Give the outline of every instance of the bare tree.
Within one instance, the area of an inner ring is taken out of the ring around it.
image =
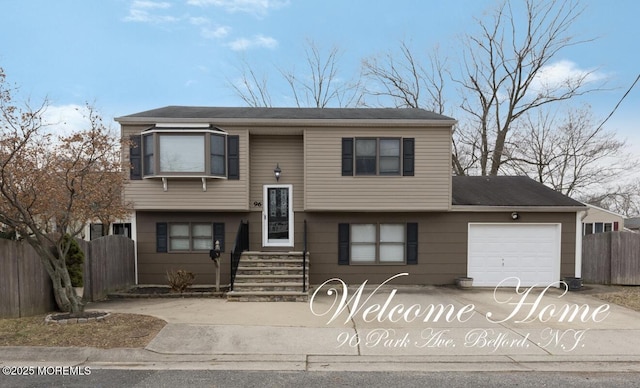
[[[508,1],[499,6],[489,21],[478,20],[479,33],[466,36],[462,77],[457,81],[462,88],[463,97],[461,107],[472,119],[471,125],[464,127],[461,132],[475,132],[478,136],[466,136],[475,143],[469,144],[463,136],[459,142],[471,147],[477,154],[479,173],[483,175],[497,175],[504,161],[504,151],[512,129],[523,115],[546,105],[571,99],[594,90],[588,88],[593,72],[587,71],[570,74],[561,80],[549,80],[544,73],[562,50],[585,41],[577,41],[569,32],[570,28],[582,13],[576,2],[551,0],[545,1],[525,0],[523,18],[515,13],[520,4],[515,5]]]
[[[392,51],[365,59],[363,63],[363,74],[367,81],[366,94],[375,98],[377,105],[387,105],[388,98],[395,107],[416,108],[421,108],[444,114],[446,109],[445,92],[445,87],[447,60],[440,57],[439,53],[435,51],[427,57],[426,65],[418,58],[407,42],[401,41],[398,53]]]
[[[305,52],[306,70],[299,70],[295,68],[277,67],[278,75],[288,87],[288,91],[282,94],[289,95],[297,107],[305,107],[325,108],[329,106],[346,107],[360,105],[362,94],[360,80],[351,78],[342,78],[340,71],[340,62],[342,53],[335,45],[325,52],[313,40],[307,40]],[[243,61],[243,65],[240,70],[242,75],[235,81],[230,81],[229,83],[234,92],[247,104],[255,107],[259,106],[268,107],[273,106],[272,96],[275,91],[273,82],[269,83],[267,75],[259,76],[247,61]]]
[[[268,88],[267,77],[264,75],[259,76],[244,58],[240,68],[240,77],[234,81],[229,80],[228,83],[234,92],[247,104],[252,107],[271,107],[272,103],[271,96]]]
[[[365,102],[365,105],[388,105],[389,100],[397,108],[423,108],[441,114],[447,114],[449,110],[446,99],[446,85],[451,76],[447,70],[449,66],[448,59],[441,56],[437,48],[426,57],[426,62],[421,61],[407,42],[401,41],[398,52],[391,51],[365,59],[363,63],[363,75],[366,81],[365,95],[375,98],[374,104]],[[477,164],[476,142],[471,139],[474,133],[461,133],[459,126],[455,124],[453,140],[452,168],[459,176]]]
[[[15,89],[7,85],[4,72],[0,67],[0,124],[2,131],[0,135],[0,223],[6,226],[35,249],[52,281],[55,299],[60,309],[75,314],[83,313],[84,305],[72,286],[65,259],[71,243],[70,237],[75,237],[81,232],[88,221],[99,219],[112,219],[125,217],[128,210],[120,199],[125,177],[121,170],[119,137],[109,132],[93,107],[86,105],[86,116],[89,123],[86,129],[67,134],[54,135],[43,118],[47,105],[46,101],[37,108],[31,108],[27,103],[23,108],[14,103],[12,93]]]
[[[332,46],[325,54],[313,40],[308,40],[305,55],[308,72],[297,73],[295,69],[280,71],[288,84],[298,107],[309,107],[324,108],[335,102],[338,107],[352,106],[357,105],[361,96],[359,81],[352,82],[339,78],[339,65],[342,53],[337,46]]]
[[[608,187],[598,192],[589,194],[580,199],[584,202],[609,210],[628,217],[636,217],[640,215],[640,179],[624,184],[619,184]]]
[[[556,116],[539,110],[537,117],[527,113],[520,122],[521,127],[514,130],[510,143],[505,146],[503,165],[507,171],[527,175],[566,195],[585,195],[589,192],[600,190],[615,179],[620,179],[626,173],[633,170],[637,164],[625,152],[625,142],[617,139],[616,134],[595,123],[589,106],[579,109],[573,109],[560,115],[560,121]]]

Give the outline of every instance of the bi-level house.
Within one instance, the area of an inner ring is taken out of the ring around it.
[[[581,218],[585,206],[525,177],[451,177],[452,128],[456,120],[420,109],[377,109],[247,108],[170,106],[116,118],[126,139],[131,139],[131,148],[124,153],[124,162],[132,168],[124,196],[135,208],[132,230],[137,244],[137,276],[140,284],[166,284],[166,270],[185,269],[196,273],[196,282],[213,284],[215,268],[209,254],[218,241],[222,259],[222,282],[235,282],[240,278],[235,268],[263,257],[262,270],[246,273],[264,276],[249,283],[268,283],[287,276],[284,272],[266,270],[307,253],[308,267],[303,270],[312,285],[337,276],[349,284],[379,283],[402,271],[410,274],[396,279],[395,283],[426,284],[451,284],[459,276],[472,276],[476,286],[495,286],[508,277],[519,277],[523,285],[551,283],[565,276],[580,276]],[[230,265],[230,251],[246,250],[239,264]]]

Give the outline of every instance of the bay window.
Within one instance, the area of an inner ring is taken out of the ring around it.
[[[132,171],[131,179],[178,177],[195,177],[199,178],[214,177],[227,177],[227,172],[231,170],[235,173],[228,179],[237,179],[238,163],[238,136],[228,136],[226,132],[217,128],[199,126],[189,127],[176,127],[156,126],[142,133],[141,140],[135,141],[131,151]],[[135,171],[142,171],[141,175]],[[134,147],[143,148],[140,150]]]

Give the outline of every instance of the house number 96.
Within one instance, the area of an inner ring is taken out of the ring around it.
[[[262,203],[258,201],[254,201],[253,204],[254,207],[262,207]]]

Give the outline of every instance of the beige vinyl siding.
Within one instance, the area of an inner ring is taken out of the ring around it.
[[[361,210],[400,211],[449,210],[451,205],[451,136],[450,127],[421,128],[327,128],[320,130],[305,130],[305,189],[304,208],[308,211],[357,211]],[[370,137],[374,138],[391,137],[415,138],[415,176],[342,176],[342,140],[346,137]]]
[[[248,130],[228,130],[229,135],[239,135],[240,180],[233,180],[210,178],[206,180],[206,191],[204,191],[201,178],[167,178],[167,192],[163,188],[163,184],[161,178],[148,178],[140,180],[131,180],[125,187],[125,200],[133,204],[134,208],[138,210],[161,210],[244,211],[249,210],[249,166],[247,162],[249,151],[249,141]],[[126,141],[132,135],[137,135],[154,124],[140,126],[123,126],[123,136]],[[124,146],[123,158],[125,166],[129,166],[129,148]]]
[[[251,211],[262,211],[263,206],[263,186],[271,184],[291,184],[293,188],[293,203],[294,211],[301,211],[303,207],[304,190],[303,181],[303,136],[275,136],[250,135],[250,142],[251,151],[250,156],[250,197]],[[278,164],[282,172],[281,178],[276,182],[274,170]],[[257,202],[262,204],[262,206],[256,206]]]
[[[331,278],[337,277],[351,285],[358,285],[366,280],[370,284],[379,284],[397,273],[408,272],[409,276],[401,277],[395,280],[393,284],[453,284],[456,277],[467,275],[467,251],[468,223],[473,222],[511,222],[510,212],[447,213],[439,212],[410,213],[305,213],[308,224],[309,251],[311,260],[310,279],[311,284],[319,284]],[[338,223],[406,223],[418,222],[418,265],[338,265]],[[521,213],[520,223],[561,223],[561,276],[574,276],[575,256],[575,213]]]
[[[623,230],[624,226],[624,219],[623,217],[597,208],[589,206],[587,210],[587,216],[583,219],[582,223],[607,222],[618,222],[619,226],[619,230]]]

